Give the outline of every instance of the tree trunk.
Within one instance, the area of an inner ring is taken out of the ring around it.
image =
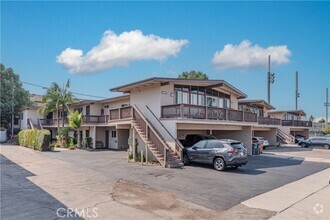
[[[59,120],[59,107],[57,110],[57,135],[61,134],[60,133],[60,129]]]
[[[63,105],[62,112],[62,128],[64,128],[64,107]]]

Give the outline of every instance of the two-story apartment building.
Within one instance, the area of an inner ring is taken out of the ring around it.
[[[284,132],[279,131],[284,119],[273,117],[272,113],[275,108],[262,100],[246,100],[247,95],[224,80],[197,80],[155,77],[112,88],[110,91],[123,93],[123,96],[101,100],[85,100],[74,103],[69,111],[77,110],[84,113],[84,121],[81,131],[81,137],[91,136],[93,141],[93,148],[102,148],[125,149],[130,147],[134,155],[138,151],[143,150],[149,159],[157,160],[165,166],[175,166],[179,164],[182,153],[182,146],[178,139],[184,139],[186,135],[194,133],[203,134],[211,134],[221,139],[235,139],[240,141],[248,148],[248,153],[252,154],[252,136],[263,136],[269,140],[270,144],[275,145],[279,133]],[[58,120],[67,124],[66,115],[54,113],[38,118],[39,124],[44,128],[51,129],[55,135]]]

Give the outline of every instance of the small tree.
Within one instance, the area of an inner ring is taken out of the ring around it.
[[[325,119],[323,118],[322,118],[317,122],[321,123],[325,123]]]
[[[322,131],[325,135],[328,134],[330,134],[330,127],[328,124]]]
[[[312,122],[313,122],[315,118],[314,118],[312,114],[309,118],[309,121]]]
[[[68,118],[70,127],[77,132],[77,146],[80,147],[80,132],[79,130],[81,126],[83,121],[83,116],[81,112],[80,114],[77,110],[72,113],[69,114]]]
[[[177,77],[180,79],[195,79],[208,80],[208,76],[202,72],[200,71],[195,71],[193,70],[188,72],[186,71],[182,73]]]

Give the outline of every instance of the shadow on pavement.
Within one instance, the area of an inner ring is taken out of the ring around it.
[[[300,152],[304,151],[309,152],[307,151],[312,151],[314,147],[304,148],[303,148],[299,146],[293,146],[287,147],[288,146],[284,147],[273,147],[267,148],[263,151],[268,152]]]
[[[72,211],[71,216],[67,211],[67,207],[55,198],[29,180],[28,177],[34,176],[34,174],[21,167],[4,156],[0,154],[1,170],[1,203],[0,201],[1,214],[0,219],[12,220],[23,219],[57,219],[82,219]]]
[[[228,167],[224,172],[229,173],[238,174],[253,175],[257,175],[262,174],[267,172],[266,170],[262,170],[264,169],[280,167],[296,166],[302,164],[304,160],[303,159],[288,157],[275,157],[263,155],[259,155],[261,156],[249,156],[248,161],[248,163],[244,166],[237,168],[238,169]],[[189,166],[195,167],[199,167],[209,169],[213,169],[213,166],[208,164],[191,163]]]

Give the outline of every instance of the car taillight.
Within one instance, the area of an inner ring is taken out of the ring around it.
[[[238,151],[235,149],[231,149],[227,152],[232,153],[234,153]]]

